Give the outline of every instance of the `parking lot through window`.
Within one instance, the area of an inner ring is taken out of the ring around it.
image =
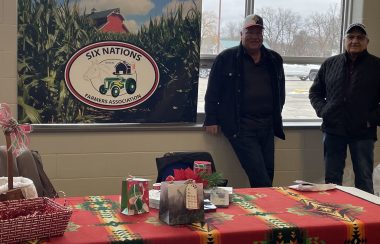
[[[286,77],[286,101],[283,113],[283,119],[292,121],[303,120],[313,120],[318,119],[310,104],[308,97],[308,91],[316,75],[323,60],[333,55],[340,53],[341,47],[342,14],[342,0],[308,0],[306,5],[304,0],[292,0],[288,1],[278,0],[237,0],[204,0],[202,8],[201,62],[205,63],[202,56],[215,56],[225,49],[239,45],[242,21],[246,12],[245,6],[253,2],[254,6],[254,12],[264,17],[264,45],[268,48],[272,49],[279,53],[284,58],[284,69]],[[199,76],[198,113],[204,113],[204,97],[207,86],[207,81],[211,63],[209,58],[208,64],[201,66]]]

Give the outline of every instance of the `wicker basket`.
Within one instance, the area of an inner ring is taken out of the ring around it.
[[[6,201],[4,202],[0,202],[0,243],[11,243],[29,240],[35,240],[48,237],[58,236],[62,236],[67,226],[72,213],[72,210],[53,201],[53,200],[44,197],[44,198],[27,199]]]

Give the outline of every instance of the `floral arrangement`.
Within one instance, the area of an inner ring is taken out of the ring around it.
[[[174,176],[170,175],[166,177],[165,181],[172,181],[193,180],[198,183],[203,183],[203,187],[205,188],[209,188],[213,187],[218,186],[218,184],[222,182],[224,179],[221,173],[217,172],[210,174],[206,172],[199,172],[198,174],[194,172],[194,170],[190,168],[185,168],[187,169],[175,169],[173,170]]]

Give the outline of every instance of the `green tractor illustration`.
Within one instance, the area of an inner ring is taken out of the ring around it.
[[[129,94],[133,94],[136,90],[136,85],[137,75],[135,71],[135,68],[133,64],[132,65],[125,61],[119,61],[114,67],[116,71],[111,74],[115,75],[110,77],[109,76],[104,78],[104,83],[99,88],[99,92],[104,95],[110,90],[111,94],[114,98],[118,97],[123,89]]]
[[[125,89],[128,94],[133,94],[136,90],[136,80],[133,78],[125,78],[121,76],[116,76],[114,77],[108,77],[104,78],[104,84],[102,84],[99,88],[99,92],[102,94],[106,94],[108,90],[111,90],[111,95],[115,98],[119,96],[121,89]]]

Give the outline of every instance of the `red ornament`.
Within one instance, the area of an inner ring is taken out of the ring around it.
[[[171,175],[170,175],[166,177],[165,181],[173,181],[176,179]]]

